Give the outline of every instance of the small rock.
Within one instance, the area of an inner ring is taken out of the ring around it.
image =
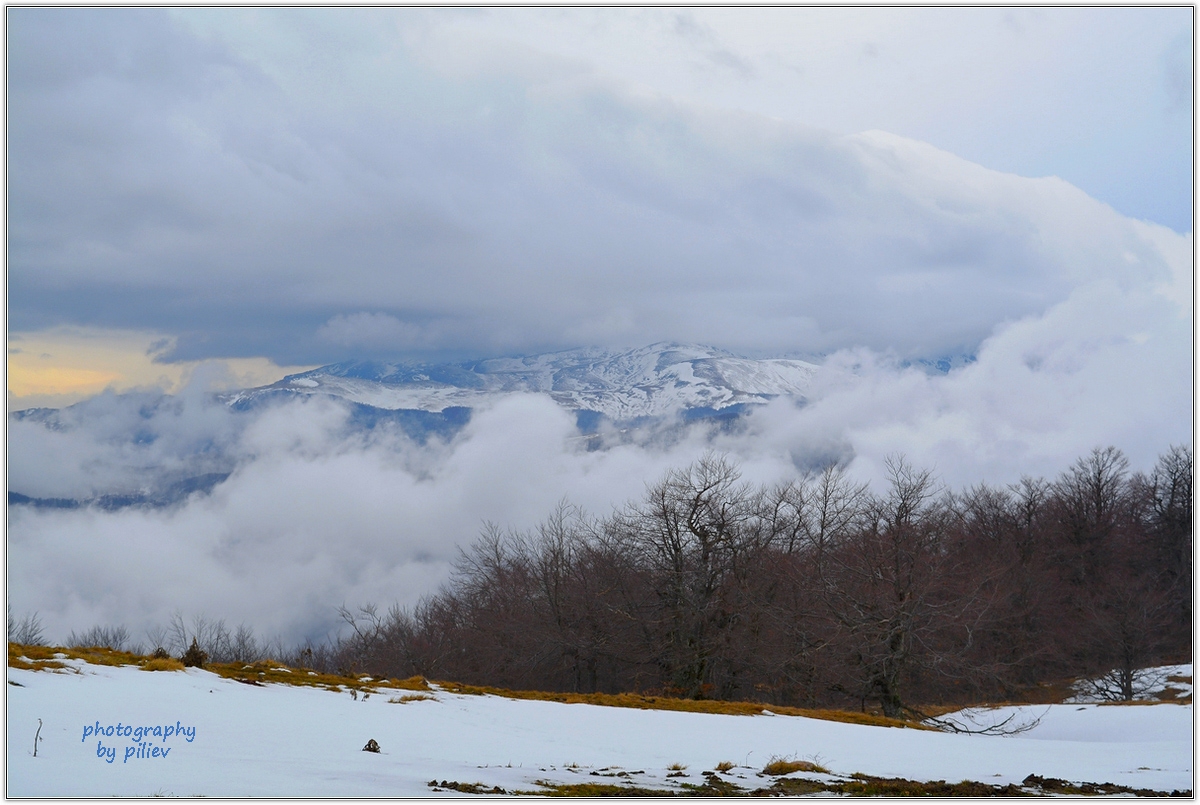
[[[380,748],[377,742],[373,739],[369,739],[366,745],[364,746],[362,751],[377,753],[380,753]]]

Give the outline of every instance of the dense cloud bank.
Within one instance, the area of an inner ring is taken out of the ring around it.
[[[64,321],[159,331],[179,336],[174,359],[265,355],[283,366],[382,355],[474,357],[586,346],[636,346],[664,339],[705,343],[751,355],[820,354],[863,346],[917,359],[973,353],[995,327],[1067,301],[1079,284],[1106,278],[1117,285],[1170,274],[1155,234],[1058,178],[1029,179],[986,169],[917,141],[876,132],[844,135],[764,116],[688,103],[644,90],[578,62],[497,39],[457,38],[436,25],[436,16],[375,10],[340,15],[314,10],[241,19],[251,37],[215,12],[176,16],[144,9],[15,9],[10,29],[10,327],[23,330]]]
[[[319,632],[339,604],[368,597],[411,602],[441,581],[458,545],[470,543],[485,520],[530,525],[564,495],[598,510],[641,489],[641,481],[702,448],[686,439],[664,454],[631,446],[587,453],[569,414],[544,397],[518,395],[479,413],[450,445],[433,440],[422,448],[395,430],[366,433],[346,429],[348,410],[333,402],[314,400],[282,404],[257,414],[235,415],[210,406],[196,412],[217,426],[207,434],[211,441],[230,441],[221,459],[233,465],[233,474],[212,492],[173,508],[63,511],[14,506],[9,520],[10,596],[16,610],[37,609],[52,634],[94,622],[123,622],[136,630],[178,608],[295,636]],[[101,477],[119,485],[122,460],[151,463],[154,446],[101,441],[85,428],[66,432],[46,431],[31,422],[13,425],[11,489],[64,497],[72,489],[100,490]],[[56,461],[76,461],[73,486],[33,486],[38,476],[23,471],[45,444],[57,444]],[[146,423],[164,431],[189,428],[177,411],[168,411]],[[109,400],[116,408],[132,400]]]

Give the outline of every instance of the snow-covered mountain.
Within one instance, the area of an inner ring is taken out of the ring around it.
[[[743,358],[710,347],[664,343],[621,352],[581,349],[523,357],[503,358],[448,364],[391,363],[364,361],[338,363],[288,377],[272,385],[235,393],[226,398],[230,404],[244,404],[264,396],[281,394],[326,394],[378,409],[440,412],[453,407],[474,408],[495,395],[516,392],[545,392],[569,410],[597,412],[615,421],[701,409],[717,411],[739,405],[763,403],[780,395],[803,400],[818,366],[801,360]]]
[[[371,430],[382,422],[398,428],[420,445],[433,435],[448,440],[470,421],[474,411],[509,393],[545,393],[575,415],[578,430],[589,450],[605,448],[605,424],[619,425],[615,439],[661,438],[686,427],[686,421],[715,419],[730,427],[746,409],[780,396],[804,402],[817,365],[799,360],[742,358],[710,347],[664,343],[622,352],[589,349],[449,364],[395,363],[357,361],[334,364],[287,377],[271,385],[216,396],[236,413],[248,412],[266,401],[324,395],[349,402],[349,428]],[[161,507],[173,506],[196,493],[205,494],[220,484],[238,467],[234,434],[254,417],[235,416],[223,422],[228,431],[194,433],[182,424],[181,403],[168,395],[138,393],[82,402],[64,409],[35,409],[10,414],[10,422],[40,428],[22,431],[28,439],[40,438],[41,429],[78,434],[91,451],[93,437],[123,457],[113,460],[124,469],[85,492],[56,493],[19,478],[8,494],[8,504],[46,509]]]

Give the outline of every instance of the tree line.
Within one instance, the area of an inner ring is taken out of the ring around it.
[[[509,688],[585,692],[640,692],[692,698],[746,699],[781,705],[871,708],[902,718],[922,704],[1015,700],[1046,681],[1086,677],[1102,697],[1128,700],[1140,691],[1140,668],[1190,660],[1192,621],[1192,453],[1183,445],[1164,453],[1149,474],[1130,472],[1127,458],[1116,448],[1095,449],[1052,481],[1027,477],[1009,486],[979,485],[953,492],[899,456],[887,460],[885,490],[877,494],[837,466],[775,485],[746,484],[732,461],[713,453],[648,485],[643,497],[599,518],[563,502],[531,531],[512,531],[488,524],[472,547],[462,551],[447,584],[412,607],[340,609],[348,630],[334,641],[290,647],[258,641],[249,628],[197,617],[190,626],[176,613],[168,627],[146,634],[152,644],[181,652],[194,640],[212,661],[250,661],[266,658],[317,670],[406,678],[413,675]],[[68,642],[139,650],[122,627],[95,627]],[[9,639],[41,643],[37,619],[16,620],[9,612]]]
[[[836,467],[770,487],[743,483],[735,463],[712,454],[649,485],[643,497],[600,519],[563,502],[533,530],[522,532],[487,526],[476,543],[462,553],[446,586],[411,608],[342,610],[352,634],[316,652],[321,664],[400,677],[414,675],[510,688],[587,692],[639,691],[694,698],[747,699],[786,705],[877,707],[886,715],[904,717],[915,703],[1014,699],[1046,680],[1089,676],[1102,696],[1127,700],[1138,692],[1138,670],[1154,664],[1189,660],[1191,647],[1192,457],[1189,447],[1172,447],[1148,475],[1130,472],[1126,456],[1112,447],[1094,450],[1053,481],[1025,478],[1012,486],[979,485],[957,492],[941,488],[931,473],[894,456],[886,462],[887,490],[877,495]]]

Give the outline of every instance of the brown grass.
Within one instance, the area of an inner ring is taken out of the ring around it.
[[[828,769],[813,762],[801,760],[792,760],[781,758],[774,758],[763,768],[763,773],[772,776],[780,776],[790,774],[798,771],[829,774]]]
[[[10,655],[8,662],[9,667],[35,671],[59,669],[66,668],[65,664],[56,660],[30,660],[23,657],[13,656]]]
[[[208,663],[205,669],[225,678],[247,682],[288,684],[298,686],[320,687],[332,690],[353,689],[368,692],[384,689],[422,691],[431,690],[424,677],[416,676],[406,679],[369,679],[364,676],[344,676],[318,673],[306,668],[286,668],[276,661],[267,659],[250,665],[243,663]],[[148,670],[180,670],[184,666],[176,659],[138,655],[100,647],[72,648],[23,645],[9,642],[8,647],[8,663],[10,667],[32,670],[51,670],[65,668],[62,659],[78,659],[95,665],[116,666],[136,666]]]
[[[456,781],[444,781],[439,782],[434,780],[426,784],[435,791],[450,790],[470,794],[481,794],[508,795],[509,792],[498,786],[487,787],[485,783],[463,783]]]
[[[61,659],[71,659],[82,660],[91,664],[112,666],[132,665],[145,658],[125,652],[117,652],[107,648],[72,648],[25,645],[9,642],[8,647],[8,666],[30,670],[52,670],[66,667]]]
[[[933,730],[917,722],[887,718],[879,714],[829,709],[814,709],[769,705],[756,702],[685,699],[633,693],[611,694],[587,694],[513,690],[440,681],[439,686],[448,692],[475,695],[492,695],[521,700],[536,700],[640,709],[734,715],[761,715],[765,709],[776,715],[802,717],[862,725]],[[209,663],[204,668],[224,678],[255,684],[283,684],[322,688],[333,691],[385,692],[389,690],[430,691],[430,684],[424,677],[414,676],[407,679],[369,679],[363,675],[342,675],[319,673],[306,668],[288,668],[269,658],[249,665],[242,663]],[[97,665],[145,667],[153,658],[105,648],[74,648],[31,646],[9,643],[8,662],[10,667],[32,670],[52,670],[66,667],[56,653]],[[960,709],[967,705],[956,705],[943,708],[928,708],[928,714],[934,716]],[[163,666],[160,670],[178,670]]]
[[[415,676],[405,680],[393,679],[378,679],[349,675],[345,676],[316,672],[306,668],[288,668],[272,660],[265,660],[249,665],[242,663],[210,663],[205,668],[222,677],[241,681],[265,684],[271,683],[324,688],[335,691],[350,689],[369,693],[387,689],[421,691],[430,689],[424,677]]]
[[[643,788],[631,785],[623,785],[600,783],[563,784],[538,779],[535,783],[542,790],[532,791],[519,790],[511,792],[516,795],[546,797],[585,797],[589,798],[602,797],[674,797],[676,792],[666,789]]]
[[[881,778],[855,773],[848,779],[826,781],[801,778],[780,777],[768,788],[746,789],[712,776],[702,785],[682,783],[678,789],[647,788],[603,783],[564,784],[543,780],[534,781],[540,790],[534,791],[516,790],[508,793],[520,796],[588,797],[759,796],[800,796],[818,794],[863,797],[1007,797],[1022,797],[1055,795],[1082,796],[1132,794],[1136,796],[1165,796],[1168,792],[1131,788],[1108,783],[1087,783],[1073,784],[1063,780],[1045,779],[1031,775],[1020,784],[995,785],[967,780],[956,783],[942,781],[917,781],[900,778]],[[443,783],[428,785],[472,793],[496,793],[496,789],[486,790],[479,784]],[[1169,792],[1174,796],[1191,796],[1191,791]]]
[[[932,730],[923,725],[873,714],[838,710],[822,710],[769,705],[753,702],[684,699],[628,693],[616,694],[593,693],[589,694],[533,691],[516,691],[493,687],[469,685],[450,682],[437,682],[439,686],[448,692],[472,695],[493,695],[511,699],[549,701],[572,704],[587,704],[648,710],[660,710],[733,715],[761,715],[765,709],[780,716],[795,716],[864,725]]]

